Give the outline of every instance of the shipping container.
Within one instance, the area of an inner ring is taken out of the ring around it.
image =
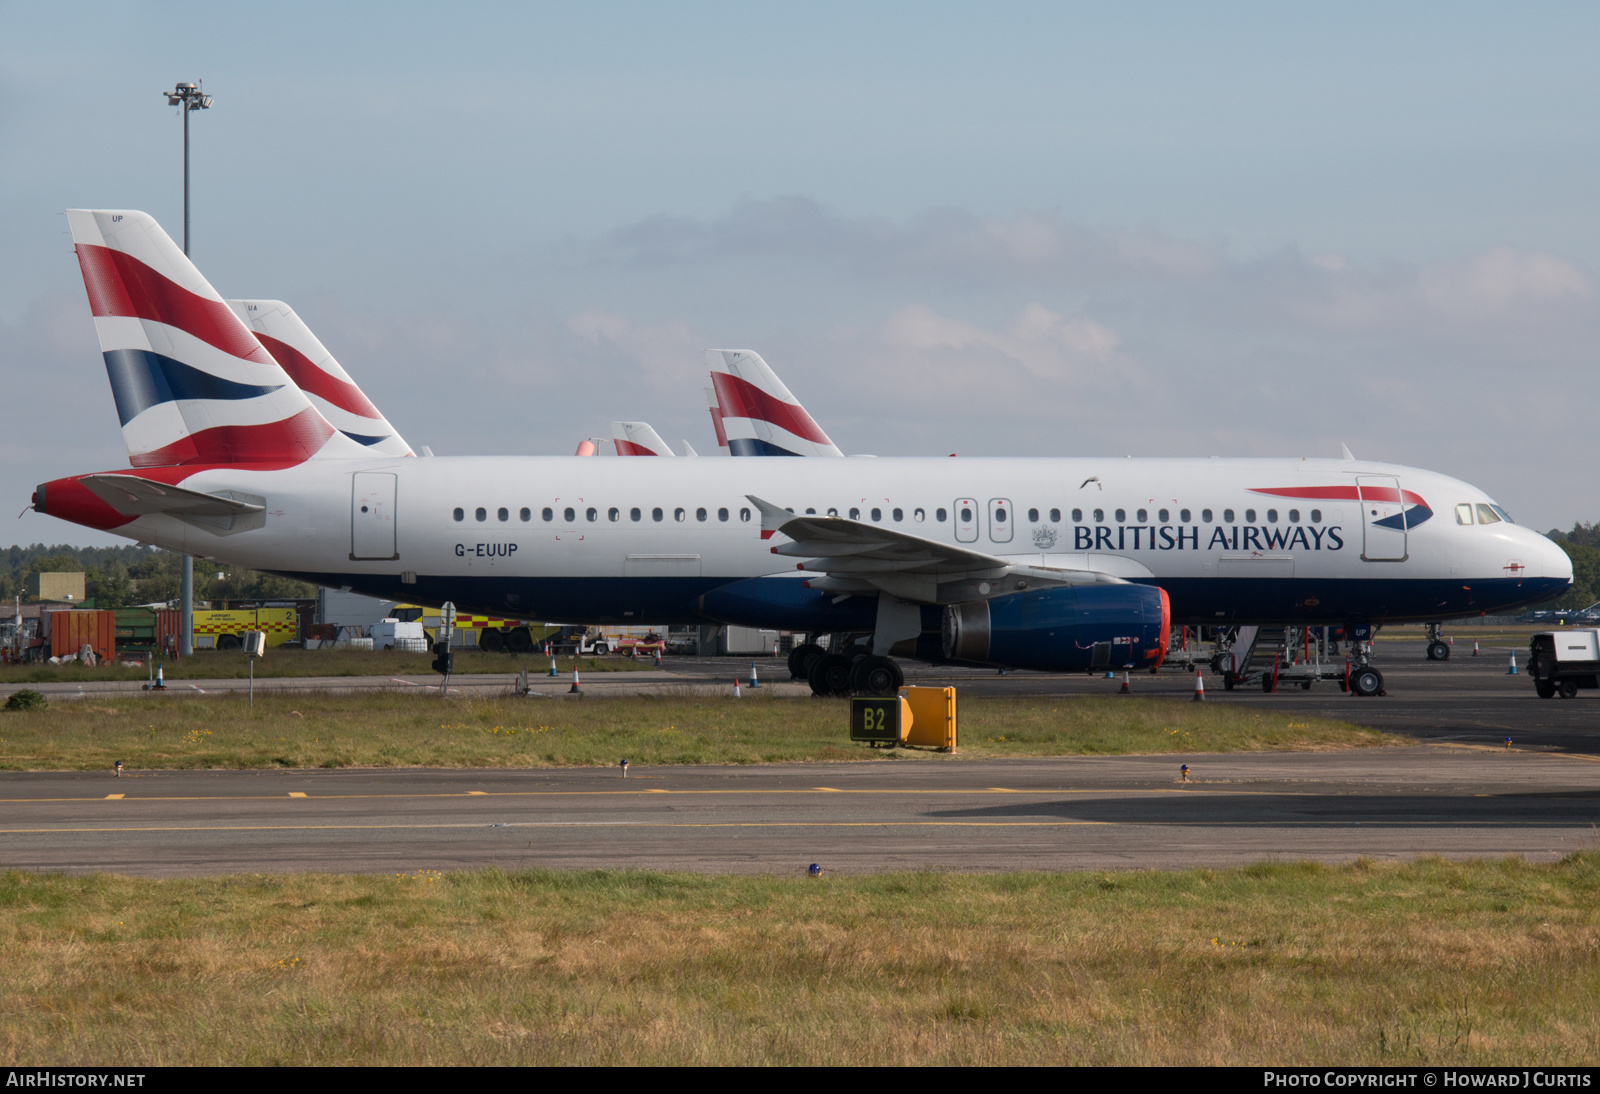
[[[116,612],[105,610],[67,610],[50,612],[51,656],[68,658],[77,656],[84,645],[88,645],[100,661],[114,661],[116,649]]]

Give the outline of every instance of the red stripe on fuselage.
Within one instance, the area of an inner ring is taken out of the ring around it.
[[[272,358],[227,305],[191,292],[128,254],[100,245],[76,244],[76,250],[93,315],[131,317],[163,323],[187,333],[233,356],[269,366]]]
[[[832,442],[803,408],[779,400],[739,377],[717,372],[712,375],[722,418],[748,418],[766,421],[814,443],[832,446]]]
[[[1334,486],[1279,488],[1250,488],[1250,492],[1273,496],[1313,500],[1358,500],[1398,502],[1404,500],[1407,504],[1428,505],[1423,498],[1412,491],[1387,487],[1363,485],[1359,489],[1354,485],[1338,485]]]
[[[258,332],[254,335],[302,390],[319,397],[347,412],[370,419],[381,420],[382,415],[358,387],[324,371],[297,349],[282,341]]]

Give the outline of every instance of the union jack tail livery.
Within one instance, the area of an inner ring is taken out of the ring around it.
[[[367,455],[412,456],[416,454],[289,305],[277,300],[228,300],[228,304],[321,415],[349,439],[364,447]]]
[[[614,421],[610,423],[617,454],[621,456],[675,456],[675,454],[659,435],[648,423]]]
[[[315,458],[362,456],[367,450],[339,433],[309,400],[152,217],[138,211],[68,210],[67,215],[131,462],[136,468],[197,464],[290,466]]]
[[[725,432],[715,386],[707,386],[705,390],[716,439],[722,455],[726,456],[731,454],[727,437]]]
[[[712,350],[706,351],[716,398],[713,420],[720,423],[719,443],[725,435],[731,456],[843,456],[841,452],[760,356],[749,350]]]

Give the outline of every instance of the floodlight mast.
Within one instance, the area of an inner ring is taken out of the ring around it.
[[[200,81],[194,82],[178,82],[172,91],[164,92],[169,106],[179,106],[183,121],[183,253],[188,256],[190,245],[189,113],[193,111],[210,108],[213,98],[201,92]],[[185,554],[182,560],[182,574],[180,599],[181,621],[180,655],[186,657],[193,655],[194,636],[193,623],[193,557]]]

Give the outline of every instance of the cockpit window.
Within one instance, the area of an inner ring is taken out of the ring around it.
[[[1505,510],[1500,506],[1491,504],[1491,509],[1505,522],[1514,524],[1515,522]]]
[[[1474,523],[1473,516],[1473,507],[1471,503],[1462,503],[1455,506],[1455,514],[1458,525],[1471,525]]]
[[[1500,522],[1502,518],[1496,513],[1495,508],[1490,505],[1479,502],[1476,506],[1479,524],[1490,524]]]

